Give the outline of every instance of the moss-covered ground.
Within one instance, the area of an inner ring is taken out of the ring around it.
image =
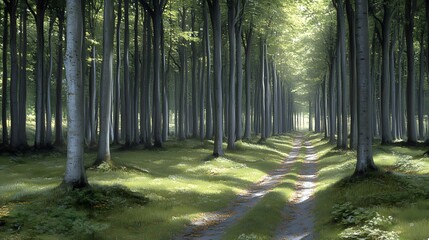
[[[269,172],[279,166],[290,150],[294,134],[274,137],[263,143],[258,143],[257,138],[247,142],[238,142],[236,151],[226,151],[225,156],[215,159],[211,157],[213,144],[210,140],[203,143],[195,140],[177,141],[173,140],[166,142],[164,148],[159,150],[146,150],[140,149],[124,150],[119,147],[112,149],[112,160],[118,168],[114,170],[100,168],[96,170],[87,169],[87,173],[91,189],[67,192],[57,187],[62,181],[66,157],[64,153],[57,151],[41,153],[24,153],[13,156],[6,154],[0,156],[0,239],[159,239],[169,239],[183,231],[190,222],[199,218],[205,213],[219,210],[227,206],[238,194],[243,192]],[[85,164],[89,167],[95,158],[95,152],[89,151],[85,153]]]
[[[317,239],[402,239],[406,240],[429,239],[429,158],[422,155],[427,151],[427,147],[412,147],[395,144],[386,146],[374,145],[374,161],[381,171],[364,179],[351,179],[355,166],[356,152],[338,150],[332,145],[323,140],[316,143],[319,155],[319,169],[318,186],[316,192],[316,222]]]

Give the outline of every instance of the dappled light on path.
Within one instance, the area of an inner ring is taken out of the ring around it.
[[[268,193],[282,182],[286,174],[290,172],[291,165],[297,160],[300,150],[302,147],[303,135],[298,135],[295,140],[291,151],[286,159],[282,162],[281,166],[267,175],[260,181],[243,194],[239,195],[237,199],[227,208],[221,211],[207,214],[202,218],[192,223],[189,229],[184,234],[175,239],[196,239],[203,240],[220,239],[228,228],[237,222],[248,213],[248,211],[254,207]]]
[[[316,165],[317,155],[314,148],[310,142],[305,142],[305,160],[303,164],[292,200],[283,210],[283,215],[284,221],[278,226],[275,239],[299,240],[303,239],[310,240],[314,239],[314,224],[315,220],[313,212],[314,206],[314,190],[316,186],[317,169]]]

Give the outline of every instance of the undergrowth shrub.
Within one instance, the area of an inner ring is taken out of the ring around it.
[[[87,238],[94,239],[96,234],[108,228],[109,224],[103,221],[112,209],[119,209],[127,207],[137,207],[147,203],[148,199],[133,192],[126,188],[119,186],[106,187],[98,186],[88,188],[71,190],[55,189],[40,195],[36,195],[31,198],[25,196],[23,202],[18,202],[7,218],[8,227],[7,231],[11,233],[17,233],[24,229],[32,235],[47,234],[57,234],[72,237]]]
[[[337,204],[333,206],[332,217],[334,222],[347,227],[339,235],[340,239],[353,239],[360,240],[358,239],[377,240],[398,240],[399,236],[396,232],[392,231],[388,231],[389,227],[393,224],[393,219],[390,215],[389,217],[383,216],[376,212],[372,210],[360,207],[358,208],[354,207],[350,202],[347,202],[343,204]]]

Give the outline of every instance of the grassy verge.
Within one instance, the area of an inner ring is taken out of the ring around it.
[[[374,159],[377,165],[382,169],[381,173],[373,175],[366,179],[354,180],[348,179],[354,170],[356,156],[354,152],[337,150],[325,141],[321,141],[317,147],[320,159],[319,164],[320,169],[316,194],[316,230],[318,235],[317,239],[424,239],[429,239],[429,159],[422,156],[426,149],[415,147],[385,146],[374,145]]]
[[[54,239],[61,238],[116,239],[168,239],[179,233],[192,221],[199,218],[205,213],[222,209],[240,193],[244,192],[247,188],[280,164],[290,151],[293,135],[269,138],[264,144],[257,144],[257,139],[247,142],[238,142],[236,151],[227,151],[224,157],[215,159],[210,158],[213,143],[209,141],[202,143],[192,140],[167,142],[163,150],[143,150],[137,149],[126,151],[117,149],[112,152],[113,161],[118,165],[127,166],[114,171],[91,170],[87,171],[90,183],[94,188],[85,192],[64,193],[55,187],[61,182],[65,163],[65,155],[55,152],[31,155],[27,154],[16,156],[0,156],[0,239]],[[87,152],[85,156],[86,165],[90,165],[95,157],[95,152]],[[84,203],[79,201],[85,199]]]

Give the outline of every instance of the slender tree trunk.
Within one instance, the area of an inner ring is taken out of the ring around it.
[[[7,7],[5,7],[3,17],[3,42],[2,47],[3,45],[2,58],[2,69],[3,73],[2,80],[2,144],[4,145],[8,145],[9,141],[8,137],[7,114],[7,107],[8,99],[7,101],[8,77],[8,63],[7,58],[8,34],[9,36],[8,27],[8,12]]]
[[[391,89],[390,88],[391,119],[392,119],[391,130],[393,140],[395,140],[398,138],[397,125],[397,112],[396,89],[395,68],[395,54],[396,44],[397,32],[397,28],[395,27],[389,51],[389,62]]]
[[[263,39],[261,37],[260,44],[261,49],[260,52],[260,60],[261,68],[260,66],[261,76],[261,95],[260,93],[261,101],[260,109],[261,117],[261,141],[265,141],[267,137],[267,134],[266,121],[268,121],[266,111],[267,104],[266,103],[266,95],[267,91],[265,90],[266,86],[267,88],[265,78],[266,78],[265,73],[265,43]]]
[[[185,40],[181,40],[183,41],[179,47],[179,51],[180,67],[179,71],[180,73],[180,80],[179,113],[179,117],[178,121],[179,123],[178,136],[180,140],[184,140],[186,137],[187,133],[185,130],[185,110],[186,102],[185,98],[186,84],[185,85],[186,77],[186,72],[185,74],[186,66],[186,55]],[[182,31],[186,31],[186,9],[184,6],[181,13],[182,20],[181,18],[181,27]]]
[[[368,123],[370,120],[370,90],[369,92],[370,84],[369,48],[368,19],[368,0],[355,0],[356,14],[356,46],[358,90],[357,92],[358,96],[358,137],[357,160],[354,175],[363,175],[370,171],[373,171],[377,169],[373,160],[372,145],[371,128],[368,128]]]
[[[192,65],[191,73],[192,81],[192,97],[191,95],[192,101],[192,119],[191,123],[192,123],[191,129],[193,138],[197,138],[198,136],[198,120],[197,101],[197,97],[198,99],[197,92],[197,59],[198,61],[196,44],[193,40],[191,43],[191,51],[192,57],[191,55]],[[197,30],[195,26],[195,18],[196,18],[194,9],[191,12],[191,31],[194,32]]]
[[[118,0],[118,10],[117,16],[118,14],[116,29],[116,58],[117,56],[116,65],[116,73],[113,103],[114,101],[113,131],[114,141],[113,139],[114,144],[119,144],[121,139],[120,128],[120,114],[121,110],[120,108],[121,98],[121,94],[120,74],[121,67],[120,34],[120,29],[122,14],[122,0]]]
[[[241,140],[243,135],[242,124],[242,105],[243,85],[242,48],[242,23],[243,17],[242,10],[243,12],[242,0],[237,0],[237,4],[236,15],[237,20],[235,25],[236,57],[235,55],[236,63],[236,78],[237,84],[236,107],[236,132],[235,137],[236,135],[236,140]]]
[[[68,140],[67,151],[67,159],[65,175],[63,184],[71,187],[72,188],[80,188],[88,186],[87,178],[85,173],[83,157],[84,139],[84,131],[83,92],[82,69],[82,59],[81,55],[82,51],[82,17],[81,4],[77,1],[71,0],[67,0],[67,44],[65,64],[66,70],[66,75],[68,90],[67,106],[68,110],[68,132],[67,136]]]
[[[62,90],[63,72],[62,67],[63,69],[63,37],[65,13],[64,9],[60,9],[57,13],[58,23],[58,37],[57,54],[56,85],[56,98],[55,121],[55,145],[60,146],[64,145],[63,133],[62,124],[63,117],[62,106]]]
[[[341,127],[342,127],[341,132],[342,136],[341,137],[341,148],[345,149],[347,148],[348,128],[348,120],[347,122],[348,114],[348,95],[347,91],[349,90],[348,85],[347,75],[346,58],[346,46],[345,27],[344,10],[342,1],[338,1],[339,26],[340,28],[339,38],[340,52],[340,56],[339,60],[341,71],[341,115],[342,113],[341,120],[342,120]]]
[[[277,135],[279,134],[278,123],[278,82],[277,76],[275,63],[273,62],[272,63],[273,84],[273,135]]]
[[[46,143],[49,147],[52,143],[52,120],[51,99],[51,84],[52,80],[53,64],[53,55],[52,36],[53,28],[55,20],[55,19],[52,14],[50,17],[49,24],[48,37],[49,59],[49,67],[48,74],[46,77]]]
[[[418,99],[418,125],[419,139],[422,140],[424,139],[424,119],[423,115],[424,107],[424,98],[425,100],[424,91],[424,77],[425,73],[424,58],[425,53],[424,52],[424,33],[423,30],[421,34],[420,45],[420,50],[419,63],[420,69],[419,74],[419,78]]]
[[[162,22],[161,21],[162,26],[161,35],[161,59],[162,87],[162,96],[163,100],[162,105],[162,125],[163,123],[162,130],[162,141],[164,142],[168,140],[169,126],[169,115],[168,94],[168,74],[166,68],[165,44],[165,39],[164,26]]]
[[[24,148],[28,146],[27,141],[26,127],[26,123],[27,115],[26,117],[27,108],[26,104],[27,98],[27,44],[28,40],[27,31],[27,23],[28,15],[26,6],[24,6],[21,12],[21,17],[22,21],[21,28],[21,43],[20,50],[21,48],[20,71],[19,94],[19,116],[20,120],[19,121],[19,139],[20,145]],[[63,63],[62,58],[60,63]]]
[[[355,14],[350,0],[345,0],[347,15],[349,31],[349,49],[350,83],[350,120],[351,118],[350,127],[350,149],[357,149],[357,95],[356,90],[357,90],[356,67],[356,51],[355,28]]]
[[[221,55],[222,47],[222,39],[221,20],[221,16],[219,0],[207,0],[209,7],[212,24],[213,31],[214,53],[214,118],[214,146],[213,155],[216,157],[223,155],[222,142],[223,133],[222,110],[222,53]]]
[[[228,109],[228,144],[227,149],[235,149],[236,131],[235,127],[236,127],[236,81],[236,41],[235,30],[236,8],[236,4],[235,0],[228,0],[228,25],[229,47],[229,95],[228,93],[229,100],[227,105]]]
[[[209,30],[208,23],[209,19],[208,13],[206,7],[207,7],[205,1],[204,1],[203,5],[204,25],[205,47],[207,63],[206,78],[207,78],[206,99],[206,134],[205,138],[207,139],[211,139],[213,135],[213,105],[212,101],[213,97],[213,88],[212,90],[213,85],[211,77],[211,56],[210,43]]]
[[[129,10],[130,6],[129,4],[129,0],[124,0],[124,23],[125,27],[124,32],[124,89],[125,95],[124,93],[125,109],[125,146],[130,146],[132,141],[132,120],[131,111],[132,105],[131,100],[130,81],[131,83],[130,77],[129,54],[130,49],[129,48],[130,37],[129,22]]]
[[[111,106],[113,78],[113,53],[114,19],[114,0],[104,0],[104,8],[103,31],[103,55],[102,74],[100,86],[100,125],[99,142],[97,159],[93,165],[98,165],[104,162],[110,162],[110,141],[109,141],[111,121]]]
[[[328,100],[329,110],[329,122],[330,138],[329,142],[331,143],[335,143],[336,116],[335,113],[335,65],[336,67],[335,61],[336,63],[335,57],[332,56],[331,59],[329,75],[329,96]]]
[[[251,63],[251,59],[253,35],[253,23],[251,22],[249,28],[246,33],[245,55],[245,76],[246,80],[245,84],[246,98],[245,128],[244,138],[246,139],[250,139],[251,133]]]
[[[381,93],[381,113],[382,119],[381,128],[382,144],[387,144],[392,142],[391,130],[390,113],[390,92],[391,88],[390,69],[389,53],[390,35],[390,30],[392,14],[392,10],[388,3],[384,3],[384,14],[382,26],[382,70]]]
[[[416,0],[411,0],[405,2],[405,31],[407,55],[407,87],[406,91],[407,125],[407,142],[410,144],[416,144],[417,142],[416,128],[415,113],[415,81],[414,58],[414,48],[413,46],[414,42],[413,38],[414,18],[415,11],[416,5]]]

